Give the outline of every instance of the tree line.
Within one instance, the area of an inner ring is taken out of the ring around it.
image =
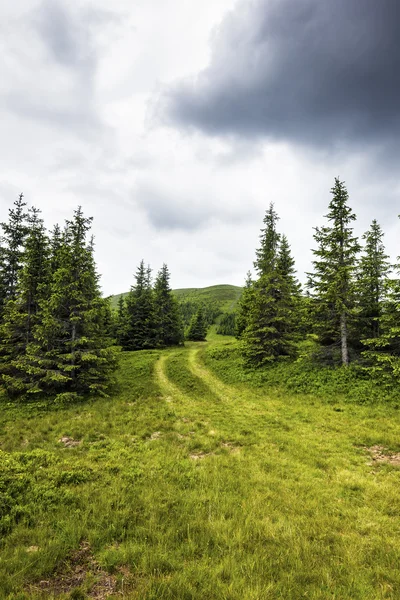
[[[126,297],[121,295],[118,300],[118,306],[114,319],[114,332],[117,343],[125,350],[142,350],[168,347],[183,344],[184,340],[204,340],[210,323],[210,314],[202,304],[191,302],[179,303],[173,294],[170,285],[170,275],[167,265],[164,264],[153,282],[151,269],[142,259],[135,275],[135,281]]]
[[[296,277],[295,264],[287,238],[278,231],[278,216],[272,203],[266,212],[254,265],[256,276],[248,275],[236,318],[236,334],[241,340],[241,351],[247,364],[254,366],[264,365],[284,357],[295,357],[299,348],[299,341],[307,336],[315,341],[313,360],[348,366],[351,361],[361,364],[371,372],[385,378],[397,377],[400,371],[400,285],[398,266],[391,265],[383,243],[384,233],[375,218],[369,229],[362,237],[363,245],[354,234],[353,227],[356,217],[349,204],[349,198],[345,183],[335,178],[324,226],[314,228],[314,243],[312,269],[308,276],[304,293]]]
[[[49,395],[65,399],[89,393],[106,394],[111,375],[116,366],[116,356],[109,333],[110,312],[109,303],[101,297],[99,280],[94,259],[94,244],[90,232],[92,219],[84,216],[80,207],[75,211],[71,219],[66,221],[63,230],[57,224],[49,235],[46,229],[40,211],[34,207],[28,209],[21,194],[10,210],[8,221],[0,224],[2,232],[0,247],[0,370],[1,382],[10,397],[36,397]]]
[[[191,303],[182,310],[172,293],[169,283],[170,275],[165,263],[153,282],[150,268],[141,262],[136,272],[134,284],[126,299],[120,297],[117,311],[112,311],[109,299],[102,298],[94,256],[94,240],[90,233],[93,218],[85,217],[80,206],[63,227],[56,225],[50,233],[46,228],[40,210],[34,207],[28,208],[22,193],[10,209],[7,222],[0,223],[0,367],[0,381],[10,398],[36,398],[47,396],[66,401],[92,393],[107,394],[113,381],[112,374],[116,370],[118,350],[138,350],[181,345],[184,339],[204,340],[214,312],[197,303]]]

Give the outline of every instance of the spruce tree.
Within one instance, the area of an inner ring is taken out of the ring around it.
[[[146,268],[143,259],[137,270],[135,277],[136,281],[129,294],[126,301],[127,323],[127,330],[125,338],[123,341],[123,348],[127,350],[137,350],[150,349],[156,347],[157,338],[155,313],[154,296],[151,280],[151,271],[149,267]]]
[[[375,338],[379,336],[379,325],[382,309],[382,304],[386,290],[386,281],[391,268],[388,255],[385,252],[385,248],[383,242],[383,232],[380,226],[374,218],[369,230],[363,236],[365,244],[357,272],[357,303],[359,308],[358,319],[358,330],[360,339],[371,338]]]
[[[39,302],[41,313],[40,323],[34,328],[32,343],[28,345],[25,362],[25,371],[30,374],[29,393],[66,394],[71,393],[75,396],[90,393],[105,393],[109,383],[110,376],[116,365],[114,352],[106,330],[108,311],[107,302],[101,298],[98,275],[95,267],[93,241],[87,241],[92,219],[84,217],[80,206],[75,212],[72,220],[67,221],[57,253],[58,266],[52,276],[48,297]]]
[[[32,341],[34,328],[40,323],[41,316],[40,303],[46,300],[48,295],[50,279],[49,244],[45,228],[38,209],[32,208],[29,212],[29,232],[25,244],[25,249],[16,292],[16,299],[8,301],[5,307],[3,318],[3,323],[0,327],[0,355],[2,380],[10,395],[22,393],[25,389],[26,383],[29,379],[23,368],[25,354],[28,346]]]
[[[186,335],[186,338],[191,341],[206,341],[207,330],[208,328],[203,306],[201,305],[193,316]]]
[[[270,203],[263,220],[265,227],[261,229],[260,238],[261,243],[260,248],[256,250],[256,259],[254,263],[254,266],[259,276],[273,271],[275,267],[278,253],[278,248],[280,240],[280,235],[277,231],[277,223],[279,218],[274,208],[274,204]]]
[[[375,377],[384,385],[389,388],[400,383],[400,282],[400,278],[388,280],[384,283],[385,292],[385,297],[380,307],[380,314],[378,322],[379,331],[379,335],[362,341],[366,348],[363,354],[363,358],[367,361],[369,373]]]
[[[261,233],[261,247],[257,250],[255,266],[259,276],[248,292],[247,303],[246,327],[242,334],[242,353],[247,363],[252,365],[259,366],[275,360],[281,356],[292,356],[295,352],[295,297],[299,295],[298,284],[294,274],[294,265],[287,239],[281,245],[281,237],[276,228],[278,217],[271,203],[264,219],[264,228]]]
[[[183,327],[178,304],[176,299],[173,294],[169,284],[170,276],[166,263],[162,268],[157,275],[154,287],[155,322],[157,335],[157,346],[164,347],[178,345],[183,342]]]
[[[128,323],[128,316],[126,302],[124,296],[121,294],[118,299],[117,311],[115,316],[114,333],[116,340],[118,344],[124,347],[127,343]]]
[[[237,331],[236,322],[236,312],[227,313],[223,314],[218,326],[217,330],[217,334],[224,335],[235,336]]]
[[[314,238],[319,247],[312,251],[317,258],[313,262],[314,272],[309,274],[308,285],[315,299],[317,325],[317,329],[322,345],[333,347],[340,344],[342,364],[346,366],[349,362],[349,352],[348,333],[349,321],[354,315],[354,279],[357,257],[360,247],[357,239],[353,234],[353,229],[351,225],[357,218],[348,204],[348,193],[344,183],[335,177],[335,184],[331,190],[332,198],[329,204],[329,211],[326,217],[330,223],[326,226],[315,228]]]
[[[238,304],[238,310],[236,318],[236,337],[240,339],[248,324],[248,319],[252,302],[253,287],[253,283],[250,271],[248,271],[246,279],[244,288]]]
[[[2,230],[0,260],[0,319],[6,302],[15,299],[18,282],[19,273],[22,267],[22,262],[25,240],[28,233],[26,202],[23,201],[23,195],[22,192],[14,203],[14,207],[9,210],[9,217],[8,222],[4,222],[0,224]]]

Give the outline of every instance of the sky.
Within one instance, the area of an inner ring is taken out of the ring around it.
[[[289,238],[301,281],[312,265],[313,227],[323,225],[335,176],[346,182],[351,205],[357,216],[356,233],[362,235],[375,217],[384,228],[386,246],[393,260],[400,252],[400,167],[400,7],[397,0],[290,0],[134,0],[22,0],[0,4],[0,220],[4,221],[13,202],[22,191],[27,202],[40,208],[49,227],[70,217],[78,204],[93,221],[97,262],[105,295],[127,291],[133,283],[135,270],[142,258],[157,272],[164,261],[170,267],[172,287],[197,287],[225,283],[243,285],[247,270],[251,269],[266,208],[272,201],[280,217],[279,230]]]

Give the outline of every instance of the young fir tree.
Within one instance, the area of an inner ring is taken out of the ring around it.
[[[124,346],[127,342],[128,326],[128,316],[126,302],[124,296],[120,295],[118,299],[117,311],[114,317],[115,320],[114,325],[114,336],[117,342],[120,346]]]
[[[395,384],[399,384],[400,378],[400,278],[385,281],[385,298],[382,302],[380,309],[380,315],[378,323],[379,329],[379,335],[368,339],[364,339],[363,343],[367,349],[363,353],[363,357],[369,364],[369,373],[375,377],[384,385],[390,389]]]
[[[170,276],[166,263],[162,268],[157,275],[155,282],[154,289],[155,320],[157,336],[157,347],[165,347],[177,345],[183,343],[183,327],[178,304],[176,299],[173,294],[169,284]]]
[[[146,268],[142,259],[135,276],[136,280],[135,286],[131,290],[127,298],[126,304],[127,320],[127,330],[123,345],[124,350],[137,350],[150,349],[156,347],[157,335],[156,331],[155,314],[154,295],[151,282],[151,272],[150,268]]]
[[[222,335],[227,335],[232,336],[236,335],[237,328],[236,325],[236,312],[232,312],[223,314],[217,329],[217,334]]]
[[[295,297],[298,293],[290,249],[286,238],[280,251],[281,237],[276,229],[278,217],[271,203],[264,219],[265,226],[261,234],[261,246],[256,254],[255,268],[259,274],[258,280],[253,284],[250,299],[247,320],[247,325],[242,335],[242,353],[247,363],[252,365],[259,366],[275,360],[281,356],[290,356],[295,354]]]
[[[358,330],[360,339],[371,338],[376,338],[380,335],[379,325],[382,309],[382,304],[386,290],[386,281],[391,268],[388,255],[386,255],[383,240],[384,235],[380,226],[374,218],[369,230],[363,236],[365,243],[362,256],[360,260],[357,275],[357,294],[359,311],[358,316]]]
[[[0,355],[2,380],[10,395],[23,393],[30,379],[24,369],[26,349],[32,341],[34,328],[40,323],[41,316],[40,305],[41,301],[45,301],[48,295],[50,276],[49,245],[47,234],[39,210],[32,208],[29,212],[29,231],[25,244],[25,249],[16,292],[16,299],[8,301],[5,307],[3,318],[3,323],[0,327]]]
[[[205,341],[208,327],[204,312],[204,308],[200,305],[197,311],[193,316],[186,335],[186,338],[191,341]]]
[[[250,312],[250,308],[252,303],[253,283],[250,271],[248,271],[245,283],[241,297],[238,304],[238,310],[236,318],[236,331],[235,336],[240,339],[247,326],[248,322],[248,317]]]
[[[6,301],[15,299],[18,282],[19,273],[22,267],[22,260],[25,240],[28,232],[26,204],[23,200],[22,192],[14,203],[14,207],[9,210],[9,217],[8,222],[1,223],[0,227],[3,231],[0,255],[0,320]]]
[[[332,198],[329,204],[329,211],[326,216],[330,225],[315,228],[314,238],[318,245],[317,249],[312,251],[317,258],[313,262],[314,272],[309,275],[308,285],[311,290],[316,301],[316,330],[319,335],[322,345],[331,346],[340,345],[341,351],[341,361],[343,365],[347,366],[349,362],[349,351],[348,334],[349,320],[354,316],[354,279],[357,257],[360,247],[357,239],[353,234],[352,222],[356,220],[356,216],[348,204],[348,193],[344,183],[335,177],[335,184],[331,190]]]
[[[24,370],[30,375],[29,393],[44,393],[53,395],[68,394],[75,396],[90,393],[98,393],[105,394],[108,387],[110,376],[116,365],[115,354],[105,328],[108,312],[107,303],[101,297],[99,286],[99,277],[97,273],[93,254],[94,250],[92,241],[86,241],[93,219],[85,218],[80,207],[74,213],[73,219],[66,222],[61,244],[56,253],[59,266],[53,274],[47,297],[39,302],[41,314],[40,323],[34,328],[32,344],[28,344]]]

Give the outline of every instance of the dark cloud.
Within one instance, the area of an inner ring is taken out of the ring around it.
[[[166,90],[161,106],[167,118],[175,124],[197,128],[209,134],[282,139],[314,145],[325,145],[369,141],[377,144],[397,142],[400,131],[400,35],[400,9],[398,0],[259,0],[247,0],[239,3],[234,11],[228,15],[214,36],[210,66],[194,78],[179,82]]]
[[[214,223],[222,223],[232,225],[247,223],[252,217],[253,207],[251,201],[245,204],[233,203],[229,205],[219,202],[216,195],[206,189],[202,190],[200,185],[195,190],[188,181],[187,191],[180,189],[174,190],[169,187],[143,181],[136,186],[133,196],[135,202],[143,210],[149,222],[155,229],[167,231],[178,231],[195,232],[210,226]]]

